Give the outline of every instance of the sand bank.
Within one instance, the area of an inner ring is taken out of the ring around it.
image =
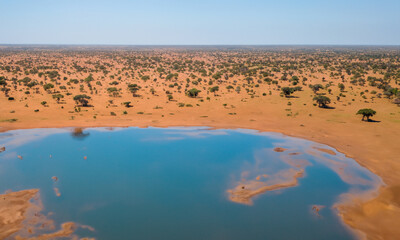
[[[240,183],[233,189],[228,190],[229,195],[229,199],[234,202],[244,204],[253,205],[252,198],[265,192],[270,191],[282,189],[296,186],[298,183],[298,178],[303,177],[304,171],[300,170],[289,169],[282,172],[277,173],[277,175],[272,177],[276,180],[279,178],[278,183],[272,184],[268,180],[270,179],[268,175],[267,180],[263,181],[259,178],[254,180],[245,181]]]
[[[40,198],[39,189],[30,189],[14,192],[10,192],[0,195],[0,239],[10,238],[19,240],[32,239],[38,239],[42,240],[51,239],[56,239],[71,238],[78,239],[78,237],[73,234],[78,227],[88,228],[90,230],[95,230],[87,226],[82,226],[72,222],[66,222],[61,224],[61,230],[56,230],[54,221],[50,219],[51,214],[50,212],[47,216],[42,213],[43,207]]]

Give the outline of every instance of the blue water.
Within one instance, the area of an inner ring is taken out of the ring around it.
[[[313,146],[335,150],[327,146],[278,134],[262,133],[256,131],[197,128],[90,128],[74,134],[74,129],[43,129],[19,130],[0,133],[0,147],[5,146],[7,151],[0,153],[0,192],[39,188],[44,213],[52,212],[51,218],[56,222],[57,227],[64,222],[72,221],[76,223],[93,227],[95,231],[79,227],[75,234],[80,237],[93,237],[100,239],[263,239],[354,239],[353,235],[341,222],[332,206],[339,200],[340,195],[352,190],[365,191],[375,188],[379,178],[336,151],[336,156],[314,150]],[[295,168],[282,161],[282,156],[308,160],[311,165],[305,167],[305,176],[299,179],[298,186],[267,192],[252,199],[252,206],[229,201],[227,190],[234,188],[245,171],[250,177],[265,173],[269,175],[280,170]],[[335,170],[336,163],[346,167],[345,171],[354,181],[347,180]],[[326,206],[317,215],[310,210],[314,204]],[[276,146],[290,149],[282,153],[273,151]],[[52,187],[57,187],[62,195],[57,197]],[[59,180],[55,184],[51,176],[57,176]],[[300,155],[287,155],[296,152]]]

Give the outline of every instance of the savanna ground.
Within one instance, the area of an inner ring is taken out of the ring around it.
[[[281,132],[285,134],[304,138],[329,145],[353,158],[359,163],[381,177],[385,184],[372,198],[354,197],[353,204],[338,208],[345,223],[372,239],[394,239],[400,235],[400,134],[400,48],[392,47],[156,47],[91,47],[1,46],[0,51],[0,131],[24,128],[57,127],[132,126],[205,126],[229,128],[245,128]],[[361,121],[363,115],[356,115],[359,109],[374,109],[377,113],[368,121]]]

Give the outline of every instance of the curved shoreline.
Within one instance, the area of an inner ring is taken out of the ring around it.
[[[359,164],[381,178],[387,186],[380,186],[379,193],[375,198],[367,197],[353,199],[353,204],[337,204],[337,208],[341,219],[355,234],[359,238],[377,239],[383,236],[390,239],[398,234],[400,230],[396,229],[396,222],[400,220],[399,207],[397,199],[392,197],[400,191],[390,178],[386,174],[379,174],[380,171],[375,169],[370,163],[373,157],[369,159],[362,156],[358,157],[353,157],[358,154],[358,149],[342,147],[344,143],[340,143],[325,136],[313,136],[297,130],[291,129],[283,129],[279,127],[272,129],[266,126],[259,126],[255,128],[250,126],[244,126],[240,124],[231,124],[203,123],[191,124],[187,123],[175,124],[168,123],[162,124],[158,123],[150,124],[146,121],[141,123],[129,124],[123,124],[111,121],[110,123],[100,122],[95,122],[80,122],[77,124],[56,123],[51,123],[44,127],[42,122],[31,124],[22,124],[16,123],[8,124],[4,127],[0,127],[0,132],[22,129],[43,128],[62,128],[75,127],[82,128],[105,127],[137,127],[141,128],[154,127],[184,127],[203,126],[217,129],[221,128],[228,129],[247,129],[268,132],[278,133],[293,137],[301,138],[326,145],[354,160]],[[378,220],[383,218],[388,219],[389,226],[386,226],[383,232],[379,230],[381,228]],[[374,214],[368,214],[369,207],[375,209]],[[377,226],[370,226],[373,222],[378,222]]]
[[[73,222],[63,222],[58,230],[56,227],[56,223],[48,216],[52,214],[46,214],[42,213],[43,209],[43,205],[41,201],[40,193],[39,189],[28,189],[0,194],[0,239],[39,239],[43,240],[48,239],[77,238],[77,237],[73,235],[76,229],[81,226]]]

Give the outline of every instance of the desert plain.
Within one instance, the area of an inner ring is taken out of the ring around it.
[[[135,127],[206,126],[217,128],[241,128],[280,133],[310,140],[328,145],[347,155],[381,178],[384,183],[377,191],[367,196],[350,196],[351,202],[344,205],[338,204],[338,211],[344,223],[356,232],[360,238],[373,239],[396,239],[400,234],[400,117],[400,49],[396,47],[325,47],[321,46],[247,47],[222,46],[214,47],[166,47],[38,46],[0,46],[0,131],[31,128],[80,127]],[[15,201],[0,202],[0,229],[10,223],[7,211]],[[13,199],[20,195],[24,203],[37,192],[32,190],[20,193],[8,193]],[[22,209],[21,219],[12,221],[14,231],[7,232],[8,236],[16,231],[22,222],[26,204],[15,208]],[[364,117],[357,112],[361,109],[373,109],[377,114]],[[61,236],[70,230],[66,225],[63,232],[58,232]]]

